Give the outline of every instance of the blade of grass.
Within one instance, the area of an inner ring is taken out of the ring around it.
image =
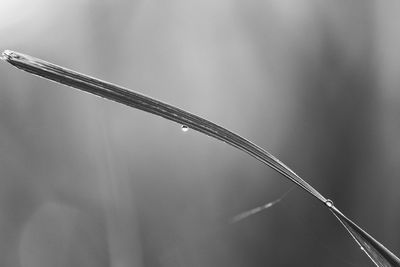
[[[381,244],[365,231],[352,221],[346,217],[343,213],[339,211],[336,207],[332,206],[330,210],[335,216],[338,219],[360,247],[367,255],[376,266],[381,267],[400,266],[400,262],[399,258]]]
[[[246,139],[237,134],[210,121],[176,107],[147,96],[129,90],[123,87],[88,76],[25,54],[7,50],[2,53],[2,59],[20,69],[53,81],[88,92],[113,101],[154,114],[175,122],[222,141],[245,152],[273,169],[287,178],[327,206],[349,232],[370,258],[377,266],[400,266],[400,260],[391,252],[354,223],[348,219],[334,206],[332,201],[326,198],[288,167],[270,153]]]
[[[163,117],[220,140],[229,144],[249,154],[272,168],[286,177],[322,202],[327,201],[321,194],[275,157],[265,150],[244,138],[210,121],[178,108],[147,96],[129,90],[120,86],[91,77],[24,54],[8,50],[3,52],[3,59],[10,63],[16,67],[26,71],[59,83],[63,84],[97,95],[138,109]]]

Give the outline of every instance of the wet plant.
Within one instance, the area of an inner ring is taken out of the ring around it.
[[[185,132],[192,129],[222,141],[250,155],[273,169],[314,197],[332,213],[350,234],[358,245],[366,254],[376,266],[384,267],[393,266],[400,266],[400,259],[394,254],[356,224],[344,215],[339,209],[335,207],[333,201],[326,198],[314,188],[278,159],[262,148],[239,135],[227,129],[208,120],[174,106],[114,84],[91,77],[56,65],[34,57],[13,51],[7,50],[3,52],[2,59],[20,69],[47,79],[111,100],[159,116],[177,123],[181,125],[181,129]],[[275,201],[241,214],[233,218],[233,222],[238,221],[273,205],[280,201],[285,196],[283,196]]]

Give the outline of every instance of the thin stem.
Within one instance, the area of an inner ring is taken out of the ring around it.
[[[278,198],[273,201],[267,203],[263,205],[257,207],[243,212],[234,216],[230,221],[231,223],[235,223],[245,219],[258,213],[270,208],[281,201],[293,190],[294,186],[292,186],[292,187]]]
[[[340,222],[349,233],[355,241],[360,247],[367,255],[376,266],[381,267],[400,266],[400,259],[394,254],[356,224],[348,218],[340,211],[335,207],[333,206],[329,208],[330,210]]]

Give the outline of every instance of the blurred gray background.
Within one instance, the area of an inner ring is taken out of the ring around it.
[[[131,1],[92,0],[36,1],[2,0],[2,14],[0,18],[0,48],[23,52],[132,89],[188,110],[233,130],[272,152],[327,197],[333,199],[337,207],[395,253],[400,255],[400,139],[400,16],[400,3],[396,1],[369,1],[268,0],[264,1],[212,0]],[[236,214],[278,198],[292,186],[286,179],[240,151],[193,131],[183,133],[175,123],[26,74],[3,62],[0,68],[0,266],[25,267],[103,267],[253,266],[374,266],[325,207],[302,191],[296,188],[283,201],[264,212],[234,224],[228,222]]]

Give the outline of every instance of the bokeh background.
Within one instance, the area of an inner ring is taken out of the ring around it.
[[[168,1],[144,0],[34,0],[1,0],[0,48],[23,52],[132,89],[178,106],[227,127],[267,149],[291,167],[351,218],[399,256],[400,252],[400,139],[400,16],[400,3],[388,0],[380,1],[364,0],[344,1],[290,0],[243,1],[233,0],[172,0]],[[228,221],[236,214],[278,198],[292,186],[287,180],[238,150],[193,131],[183,133],[175,123],[26,74],[3,62],[0,68],[0,266],[31,267],[102,267],[259,266],[374,266],[331,214],[314,199],[299,189],[292,190],[282,202],[263,212],[233,225]]]

